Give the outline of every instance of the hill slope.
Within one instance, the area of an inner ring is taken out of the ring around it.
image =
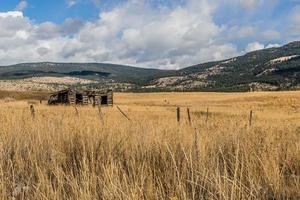
[[[197,90],[206,91],[238,91],[261,90],[283,90],[296,89],[300,88],[300,42],[293,42],[281,47],[266,49],[245,54],[245,55],[230,59],[216,62],[211,62],[188,67],[177,71],[139,68],[127,66],[99,63],[52,63],[48,62],[42,63],[27,63],[0,67],[0,79],[21,79],[35,77],[75,77],[108,83],[121,84],[130,83],[130,88],[126,84],[126,90],[145,91],[174,91],[178,90],[183,91],[193,91]],[[118,85],[119,89],[125,88],[125,85]],[[92,85],[97,85],[94,81]]]
[[[193,66],[177,71],[175,76],[157,79],[151,84],[160,87],[160,86],[174,90],[198,90],[225,91],[246,91],[251,89],[256,90],[280,90],[297,89],[300,85],[300,42],[294,42],[281,47],[266,49],[249,53],[245,55],[223,61],[206,63]]]
[[[142,84],[156,78],[172,74],[174,72],[172,71],[153,69],[149,69],[127,66],[123,65],[119,65],[100,63],[58,63],[45,62],[41,63],[26,63],[0,67],[0,79],[19,79],[35,77],[39,77],[52,76],[57,77],[68,76],[84,78],[95,80],[114,80],[118,82],[128,82],[138,84]]]

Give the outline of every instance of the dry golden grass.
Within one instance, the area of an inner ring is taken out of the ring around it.
[[[0,199],[171,199],[300,199],[300,92],[281,92],[279,93],[250,93],[232,94],[210,93],[171,93],[149,94],[115,94],[115,103],[127,114],[131,121],[127,120],[115,107],[102,108],[103,118],[94,107],[78,107],[78,117],[74,107],[64,106],[51,107],[39,104],[35,105],[35,118],[31,116],[28,101],[6,102],[2,101],[0,105]],[[176,122],[176,106],[181,106],[181,124]],[[191,108],[192,126],[187,121],[186,107]],[[253,110],[253,126],[249,127],[249,110]],[[206,111],[208,106],[210,112],[206,123]]]
[[[5,100],[9,99],[12,100],[33,100],[31,99],[38,100],[47,100],[48,96],[49,96],[49,92],[45,92],[29,91],[23,92],[25,91],[4,91],[0,90],[0,99]]]

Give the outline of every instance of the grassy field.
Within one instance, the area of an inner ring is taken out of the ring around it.
[[[26,91],[28,92],[20,91],[1,91],[0,89],[0,100],[8,101],[17,100],[47,100],[50,92],[42,92]]]
[[[115,106],[99,109],[91,107],[49,106],[32,101],[10,101],[0,100],[0,195],[1,199],[137,199],[225,199],[300,199],[300,92],[279,92],[277,93],[183,93],[115,94]],[[178,124],[176,117],[176,109],[181,106],[181,120]],[[119,106],[129,119],[125,118],[116,107]],[[188,120],[187,107],[191,112],[191,124]],[[34,114],[28,109],[32,103],[35,109]],[[250,110],[254,112],[250,127]]]

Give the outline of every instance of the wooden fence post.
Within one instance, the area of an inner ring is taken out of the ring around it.
[[[187,108],[188,119],[190,126],[191,124],[191,119],[190,110],[191,109]]]
[[[177,107],[177,122],[180,122],[180,107]]]
[[[206,124],[208,122],[209,116],[209,108],[207,108],[206,117]]]
[[[252,124],[253,112],[253,111],[251,109],[249,119],[249,125],[251,128]]]
[[[33,105],[30,105],[30,110],[32,118],[35,118],[35,110]]]

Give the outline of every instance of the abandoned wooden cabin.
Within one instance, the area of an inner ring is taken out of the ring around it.
[[[51,94],[48,101],[48,104],[51,105],[63,104],[68,105],[88,105],[90,104],[94,106],[103,105],[108,106],[112,106],[113,104],[113,92],[111,91],[107,91],[105,92],[101,91],[89,90],[83,91],[79,91],[71,89],[65,89],[67,90],[62,90]]]

